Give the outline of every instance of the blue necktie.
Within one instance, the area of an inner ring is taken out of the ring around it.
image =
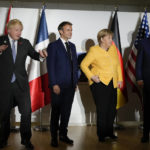
[[[15,44],[15,40],[12,40],[12,54],[14,62],[15,64],[16,55]],[[11,83],[13,83],[16,79],[16,77],[14,73],[13,72],[12,80],[11,78]]]
[[[15,40],[12,40],[12,53],[14,62],[15,64],[16,55],[15,42]]]

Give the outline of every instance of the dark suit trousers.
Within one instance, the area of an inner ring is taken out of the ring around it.
[[[7,142],[10,132],[10,114],[11,106],[12,106],[10,98],[11,96],[11,91],[9,90],[2,90],[4,91],[0,91],[0,99],[1,97],[0,102],[0,145],[6,142]]]
[[[143,136],[149,137],[150,127],[150,115],[149,117],[150,113],[150,85],[144,85],[143,92],[143,97],[144,95],[143,100],[144,110],[143,117],[144,115],[143,120],[144,118],[143,123],[143,128],[144,126],[143,131]]]
[[[5,104],[5,107],[3,109],[4,113],[1,113],[4,115],[0,118],[2,118],[3,126],[4,130],[2,134],[7,134],[4,136],[6,140],[7,141],[9,135],[10,123],[10,111],[12,107],[12,104],[15,103],[18,107],[19,111],[21,115],[20,131],[21,135],[21,139],[27,142],[30,140],[31,136],[31,105],[29,89],[27,90],[22,91],[16,81],[15,82],[11,84],[11,88],[9,93],[5,93],[5,98],[7,97]]]
[[[111,81],[108,86],[104,85],[102,82],[98,83],[94,83],[90,86],[94,100],[96,105],[97,117],[97,134],[99,138],[103,138],[107,136],[111,136],[113,133],[113,125],[116,113],[117,94],[117,90],[113,87],[113,82]]]
[[[75,90],[75,88],[69,87],[71,88],[66,88],[62,89],[61,87],[61,91],[59,95],[57,95],[53,92],[50,94],[52,94],[52,98],[51,105],[52,106],[51,115],[50,127],[51,135],[53,138],[57,138],[58,131],[59,131],[59,135],[67,136],[67,129],[70,116],[72,106]],[[53,91],[52,89],[51,91]]]

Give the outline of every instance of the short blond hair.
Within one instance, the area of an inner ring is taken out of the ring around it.
[[[9,29],[13,26],[17,24],[21,26],[22,26],[22,30],[23,29],[23,25],[21,21],[17,19],[13,19],[9,21],[7,25],[7,29]]]
[[[100,44],[101,42],[101,38],[105,37],[105,36],[109,35],[113,36],[113,32],[111,30],[107,29],[103,29],[99,31],[97,35],[97,39]]]

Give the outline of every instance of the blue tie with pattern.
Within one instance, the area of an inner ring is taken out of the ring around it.
[[[15,44],[15,40],[12,40],[12,54],[14,62],[15,64],[16,55]],[[16,77],[14,73],[13,72],[12,80],[11,78],[11,83],[13,83],[16,79]]]

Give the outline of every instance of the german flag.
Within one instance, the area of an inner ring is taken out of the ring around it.
[[[113,44],[115,45],[118,55],[119,59],[122,72],[123,82],[123,86],[122,88],[118,88],[117,91],[117,109],[118,109],[123,106],[123,105],[127,103],[128,100],[127,95],[127,90],[125,82],[125,77],[124,68],[122,54],[120,39],[119,27],[118,20],[117,11],[116,9],[112,22],[111,27],[111,31],[112,31],[114,35],[113,36]]]

